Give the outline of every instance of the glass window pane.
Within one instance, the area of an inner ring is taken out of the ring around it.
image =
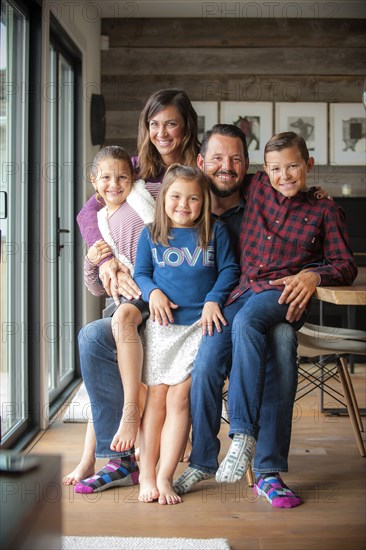
[[[69,373],[74,371],[74,350],[71,339],[73,333],[74,317],[74,236],[73,232],[74,224],[74,100],[74,74],[72,66],[60,54],[59,61],[59,85],[60,93],[59,116],[59,168],[60,172],[59,191],[59,203],[60,245],[59,268],[59,300],[60,310],[59,314],[60,350],[60,367],[59,371],[60,381]]]
[[[0,194],[2,216],[1,223],[0,301],[1,325],[2,329],[0,346],[1,368],[0,372],[2,413],[1,418],[2,442],[25,421],[28,408],[28,368],[26,350],[28,333],[27,320],[27,265],[26,252],[29,248],[27,238],[28,211],[27,206],[27,194],[28,186],[26,178],[28,171],[26,163],[28,156],[26,139],[28,106],[26,90],[28,90],[28,20],[8,2],[3,1],[1,7],[1,46],[0,69],[1,73],[0,128],[1,135],[0,158],[1,173]]]
[[[49,158],[46,181],[45,182],[48,188],[47,231],[48,231],[47,250],[47,258],[49,294],[48,309],[47,345],[48,355],[49,391],[55,390],[57,386],[57,373],[58,359],[57,312],[58,301],[57,292],[57,265],[58,261],[57,254],[57,195],[59,171],[58,168],[57,145],[57,116],[58,100],[57,77],[57,52],[51,45],[50,50],[50,82],[48,88],[48,95],[49,135],[53,137],[49,142]]]

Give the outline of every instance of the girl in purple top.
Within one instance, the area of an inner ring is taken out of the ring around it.
[[[149,97],[141,113],[138,132],[138,156],[131,159],[135,176],[146,180],[147,185],[151,182],[161,183],[167,167],[176,162],[188,165],[196,166],[196,160],[199,149],[199,143],[197,139],[197,116],[187,95],[184,91],[177,89],[163,89],[156,92]],[[104,289],[115,298],[116,303],[119,303],[118,289],[123,285],[126,293],[131,297],[139,298],[138,288],[129,277],[124,276],[125,271],[129,276],[129,269],[121,264],[112,256],[110,248],[105,246],[99,250],[99,271],[99,278],[103,283]],[[95,473],[95,460],[98,453],[93,426],[89,423],[87,429],[82,458],[79,464],[73,471],[64,477],[63,484],[75,484]],[[97,242],[103,239],[98,226],[97,213],[103,206],[103,202],[98,202],[94,194],[82,209],[77,218],[82,236],[90,248]],[[120,456],[122,452],[118,444],[111,452],[111,457]],[[103,484],[103,490],[113,486],[113,482]],[[95,475],[99,480],[103,474],[103,469]],[[115,273],[117,268],[120,269],[117,280]]]
[[[98,277],[98,262],[111,252],[133,275],[138,239],[145,224],[153,221],[155,209],[155,199],[161,186],[156,183],[146,183],[142,180],[134,181],[133,169],[130,157],[125,150],[117,146],[108,146],[101,149],[94,159],[91,171],[91,181],[95,189],[97,201],[103,199],[105,205],[98,213],[98,223],[102,237],[90,247],[84,261],[84,280],[89,290],[95,295],[103,295],[105,291]],[[128,300],[122,297],[118,307],[112,302],[112,308],[106,316],[111,316],[111,326],[117,350],[118,364],[124,389],[125,404],[122,413],[121,421],[110,445],[111,450],[121,452],[125,463],[131,467],[130,475],[123,478],[126,484],[138,480],[138,471],[133,449],[140,423],[141,415],[139,401],[143,351],[138,329],[148,316],[149,312],[147,304],[140,299]],[[96,480],[93,476],[75,486],[75,492],[92,492],[92,487]],[[95,454],[95,436],[93,424],[89,423],[87,442],[93,442],[89,455]],[[118,461],[111,460],[106,467],[118,472]],[[92,460],[91,467],[95,466]]]

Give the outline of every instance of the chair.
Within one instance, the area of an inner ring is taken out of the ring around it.
[[[359,330],[320,326],[307,323],[298,331],[298,369],[303,379],[299,381],[296,400],[300,399],[318,387],[325,393],[346,407],[361,456],[366,456],[365,448],[361,433],[364,431],[361,417],[346,359],[348,355],[366,355],[366,332]],[[305,369],[302,362],[305,358],[316,368],[311,371]],[[342,393],[329,382],[334,380],[340,382]]]

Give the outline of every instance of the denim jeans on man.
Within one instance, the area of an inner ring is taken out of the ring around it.
[[[215,473],[218,467],[218,458],[220,447],[218,435],[221,426],[222,390],[225,379],[230,372],[232,357],[232,343],[236,357],[246,354],[240,362],[234,380],[230,374],[229,388],[236,390],[235,396],[241,398],[241,406],[239,411],[230,412],[231,404],[229,400],[229,416],[239,417],[241,423],[247,416],[247,410],[252,411],[255,402],[256,417],[250,421],[261,428],[254,434],[258,437],[253,470],[260,472],[284,472],[288,470],[288,457],[291,435],[293,405],[297,386],[297,365],[296,361],[297,339],[293,328],[287,323],[276,324],[268,333],[268,348],[266,344],[266,336],[261,341],[262,351],[267,354],[259,370],[254,368],[248,359],[243,345],[246,335],[247,327],[242,320],[240,312],[252,293],[250,289],[222,311],[228,324],[220,333],[215,332],[212,337],[205,337],[200,347],[192,373],[191,402],[192,430],[193,447],[190,459],[190,466],[208,473]],[[277,301],[281,293],[272,291],[260,293],[266,296],[262,303],[268,303],[269,293]],[[258,305],[257,316],[261,320],[264,306]],[[285,306],[279,318],[284,318]],[[242,431],[235,425],[235,431]]]

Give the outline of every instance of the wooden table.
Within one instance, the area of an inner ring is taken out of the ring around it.
[[[353,306],[366,306],[366,267],[358,267],[358,276],[351,286],[317,287],[314,295],[320,302],[334,303],[332,304],[347,306],[347,322],[349,328],[357,328],[365,330],[366,327],[355,327],[355,310]],[[324,407],[324,397],[322,387],[321,389],[321,408],[322,412],[338,414],[339,410]],[[320,303],[320,325],[324,325],[324,314],[322,306],[324,304]],[[354,370],[354,356],[350,356],[349,366],[350,364],[351,374]],[[366,410],[364,408],[360,410],[361,414],[365,414]]]
[[[347,286],[338,286],[330,287],[332,286],[317,287],[314,295],[320,301],[332,303],[338,305],[356,306],[357,305],[366,305],[366,267],[359,267],[358,275],[353,285]]]

